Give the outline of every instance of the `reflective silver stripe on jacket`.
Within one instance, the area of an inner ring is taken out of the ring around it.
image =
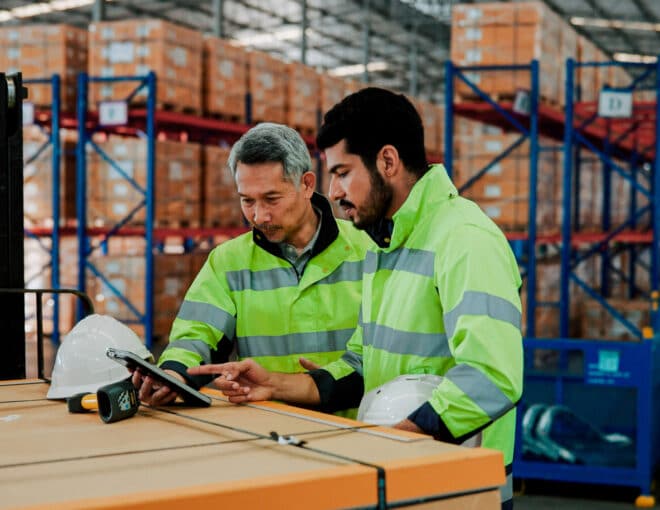
[[[298,277],[292,268],[286,268],[285,267],[258,271],[254,271],[247,269],[225,272],[230,290],[236,292],[247,290],[260,291],[269,291],[289,287],[294,287],[298,285]],[[318,281],[317,284],[332,284],[345,281],[360,281],[362,278],[362,261],[344,261],[331,273],[324,278]]]
[[[300,353],[313,353],[345,351],[347,342],[355,329],[347,329],[328,331],[310,332],[273,336],[250,336],[237,338],[237,350],[239,357],[285,356]]]
[[[504,485],[500,486],[501,503],[505,503],[513,498],[513,474],[511,473],[506,476],[506,481]]]
[[[459,317],[463,315],[485,315],[490,318],[506,322],[511,324],[520,330],[522,317],[520,311],[508,300],[487,293],[475,291],[465,291],[462,301],[450,311],[444,314],[445,329],[450,338],[454,333]]]
[[[185,320],[200,322],[207,324],[222,332],[226,337],[230,338],[234,337],[236,322],[236,318],[224,310],[214,305],[207,303],[185,300],[180,307],[177,318]]]
[[[384,350],[390,353],[415,355],[423,357],[451,357],[452,355],[449,346],[447,334],[439,333],[425,333],[401,331],[373,323],[363,324],[363,344],[372,346],[376,348]]]
[[[318,284],[333,284],[341,282],[346,282],[361,281],[363,277],[363,261],[344,261],[337,269],[318,282]]]
[[[209,345],[200,340],[184,338],[178,338],[180,339],[173,340],[168,344],[165,350],[174,349],[179,349],[198,354],[204,363],[211,363],[211,349]]]
[[[354,352],[352,351],[346,351],[341,358],[343,360],[357,372],[358,374],[363,375],[363,358]]]
[[[365,260],[364,273],[374,273],[380,269],[403,271],[429,277],[434,276],[434,260],[435,254],[431,251],[407,248],[402,248],[389,252],[374,252],[368,251]]]
[[[467,364],[460,364],[451,368],[444,376],[450,380],[477,405],[488,415],[491,420],[495,420],[510,410],[514,406],[511,401],[487,376],[477,369]]]
[[[230,290],[235,292],[245,290],[264,291],[273,290],[286,287],[294,287],[298,285],[298,278],[293,268],[273,268],[273,269],[258,271],[252,271],[248,269],[233,271],[228,271],[225,273]]]

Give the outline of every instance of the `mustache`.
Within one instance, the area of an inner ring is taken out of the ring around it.
[[[277,230],[281,228],[279,225],[273,225],[257,224],[253,224],[253,227],[259,230],[267,232],[271,232]]]
[[[347,200],[342,199],[340,200],[339,201],[339,206],[349,208],[354,208],[355,210],[355,205]]]

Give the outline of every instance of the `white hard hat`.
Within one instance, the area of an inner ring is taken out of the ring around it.
[[[406,418],[411,413],[429,399],[433,391],[443,380],[441,376],[429,374],[412,374],[399,376],[365,394],[358,409],[358,420],[377,425],[391,426]]]
[[[410,414],[431,398],[432,393],[443,380],[442,376],[427,374],[410,374],[399,376],[370,391],[363,396],[358,411],[357,419],[371,424],[385,426],[392,426],[407,418]],[[480,442],[480,433],[463,442],[463,446],[477,446]]]
[[[112,347],[133,352],[144,359],[153,361],[153,357],[133,330],[110,316],[93,314],[78,322],[71,331],[64,336],[58,350],[52,374],[52,381],[47,395],[48,399],[63,399],[79,393],[95,392],[101,386],[126,379],[130,374],[126,368],[106,356],[106,347]]]

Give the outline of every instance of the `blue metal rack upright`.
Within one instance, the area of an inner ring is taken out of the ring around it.
[[[61,102],[61,77],[57,74],[53,74],[50,78],[32,79],[26,79],[22,82],[29,87],[30,84],[46,84],[51,86],[51,92],[52,102],[50,110],[50,123],[47,131],[48,139],[26,163],[28,164],[38,158],[49,145],[52,147],[51,159],[52,171],[52,193],[51,197],[52,203],[52,214],[53,226],[50,232],[50,247],[46,247],[41,241],[42,236],[26,227],[25,232],[28,236],[37,240],[40,247],[49,254],[51,271],[51,288],[60,289],[60,190],[61,182],[60,175],[61,153],[60,126]],[[53,297],[53,329],[51,339],[54,345],[59,345],[59,297],[57,293]]]
[[[574,282],[592,298],[598,302],[618,321],[640,339],[644,336],[642,331],[628,321],[623,315],[607,302],[608,290],[608,271],[612,270],[608,246],[614,240],[625,240],[622,234],[635,227],[641,218],[649,216],[652,230],[647,247],[650,251],[649,279],[651,291],[647,298],[657,301],[660,277],[658,259],[660,253],[660,139],[657,135],[660,116],[660,102],[657,97],[660,92],[660,60],[654,64],[643,64],[604,62],[578,62],[568,58],[566,65],[566,114],[564,137],[563,219],[562,226],[560,301],[560,337],[567,337],[569,329],[570,281]],[[656,102],[648,102],[643,109],[634,108],[631,118],[617,121],[622,126],[612,139],[611,126],[602,126],[604,119],[598,116],[596,105],[592,105],[593,111],[584,112],[585,119],[576,119],[576,109],[581,105],[575,101],[576,92],[575,76],[577,68],[600,67],[610,67],[615,65],[636,71],[638,75],[628,86],[618,90],[632,94],[646,81],[652,78],[656,94]],[[571,241],[576,235],[575,223],[578,215],[576,211],[580,201],[575,200],[573,186],[577,176],[576,188],[580,186],[576,152],[587,149],[603,163],[604,196],[601,214],[603,237],[580,254]],[[611,180],[614,173],[629,182],[631,189],[629,217],[620,225],[613,226],[611,219]],[[580,263],[595,255],[600,255],[602,260],[600,289],[594,289],[576,275],[575,270]],[[634,288],[635,258],[631,256],[628,275],[617,272]],[[656,305],[651,312],[651,325],[654,332],[660,331],[660,316]],[[653,168],[652,177],[645,186],[640,177],[640,167],[650,168],[651,164]],[[656,130],[654,136],[645,130],[641,149],[634,133],[646,127]],[[615,157],[629,161],[630,170],[625,169],[615,161]],[[648,200],[648,205],[638,206],[637,194]],[[605,136],[601,144],[592,135],[598,131]],[[648,112],[656,118],[647,117]]]
[[[146,346],[151,348],[153,333],[153,271],[155,171],[155,125],[156,91],[157,82],[155,73],[151,72],[144,76],[108,77],[90,77],[85,72],[78,75],[77,119],[78,130],[77,159],[77,193],[78,283],[78,290],[85,292],[87,269],[102,280],[107,287],[129,308],[136,317],[136,321],[144,326]],[[146,184],[144,188],[136,182],[92,140],[92,135],[103,128],[92,120],[88,112],[88,84],[93,83],[116,83],[119,82],[137,82],[135,90],[126,98],[121,98],[129,104],[142,89],[147,90],[145,128],[145,140],[147,147],[147,171]],[[120,234],[122,229],[142,207],[146,210],[144,234],[145,242],[145,300],[143,312],[116,288],[88,258],[91,254],[113,236]],[[89,146],[98,153],[107,163],[133,187],[139,191],[144,197],[124,218],[105,232],[101,242],[95,246],[91,246],[87,223],[87,172],[86,149]],[[80,305],[76,311],[79,319],[84,315]]]
[[[641,490],[635,504],[646,507],[655,505],[651,482],[660,463],[660,406],[660,351],[658,305],[658,275],[660,248],[660,128],[660,58],[656,64],[626,64],[610,62],[579,62],[569,59],[566,64],[566,103],[564,129],[563,219],[561,240],[560,321],[560,338],[545,340],[525,338],[525,391],[520,405],[514,468],[515,477],[636,487]],[[632,93],[643,83],[651,80],[656,100],[633,106],[632,118],[611,120],[600,117],[596,103],[576,102],[575,70],[580,67],[602,67],[615,65],[631,69],[637,74],[627,86],[617,90]],[[599,441],[598,456],[588,460],[575,453],[584,445],[586,436],[576,434],[562,445],[572,454],[553,461],[536,456],[530,440],[533,406],[573,410],[583,421],[584,429]],[[632,342],[567,339],[572,281],[639,340]],[[589,151],[602,163],[604,195],[600,214],[602,231],[590,235],[579,232],[579,202],[576,197],[580,182],[581,149]],[[638,294],[649,301],[651,326],[640,330],[609,302],[610,287],[608,279],[614,271],[628,286],[628,298]],[[612,268],[615,244],[622,245],[635,254],[639,246],[650,251],[649,283],[651,292],[645,293],[635,287],[634,272],[637,264],[633,256],[627,268]],[[629,216],[619,225],[614,225],[611,214],[613,174],[629,182],[631,190]],[[576,274],[578,265],[593,256],[601,256],[600,286],[594,289]],[[650,218],[650,232],[640,232],[637,228],[641,218]],[[640,194],[649,203],[640,205],[637,199]],[[628,170],[613,158],[627,161]],[[645,181],[639,177],[645,172],[650,175]],[[621,441],[621,434],[630,442]]]
[[[457,66],[448,60],[445,65],[445,133],[444,164],[451,178],[453,172],[454,130],[454,117],[456,113],[456,107],[454,103],[454,83],[457,78],[465,83],[489,110],[492,115],[499,117],[498,123],[513,131],[520,133],[520,137],[510,145],[505,148],[463,185],[458,191],[461,192],[469,188],[528,139],[530,145],[529,156],[530,194],[528,216],[528,230],[523,240],[510,241],[520,263],[523,268],[522,274],[527,280],[527,333],[534,337],[536,328],[535,324],[536,294],[536,253],[537,229],[536,217],[537,197],[537,172],[539,151],[543,150],[539,144],[539,66],[536,60],[527,65],[495,66]],[[468,75],[483,72],[487,73],[498,72],[516,72],[529,73],[530,79],[529,102],[529,112],[525,114],[517,114],[505,108],[478,87]]]

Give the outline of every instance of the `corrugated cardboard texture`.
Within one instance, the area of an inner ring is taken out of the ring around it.
[[[356,422],[277,404],[235,406],[216,398],[210,408],[197,409],[171,406],[168,412],[142,407],[135,417],[107,425],[94,414],[69,414],[63,402],[44,400],[47,384],[18,382],[0,382],[0,446],[4,454],[0,463],[0,508],[112,508],[205,508],[235,505],[245,508],[267,507],[274,508],[341,508],[372,505],[377,503],[377,464],[386,471],[386,495],[389,503],[432,497],[444,498],[418,508],[460,509],[464,508],[499,509],[499,493],[493,489],[504,481],[501,453],[480,449],[469,449],[437,442],[425,436],[378,428],[358,432],[340,429]],[[279,444],[268,438],[271,431],[305,440],[309,449]],[[327,453],[355,460],[343,460]]]

